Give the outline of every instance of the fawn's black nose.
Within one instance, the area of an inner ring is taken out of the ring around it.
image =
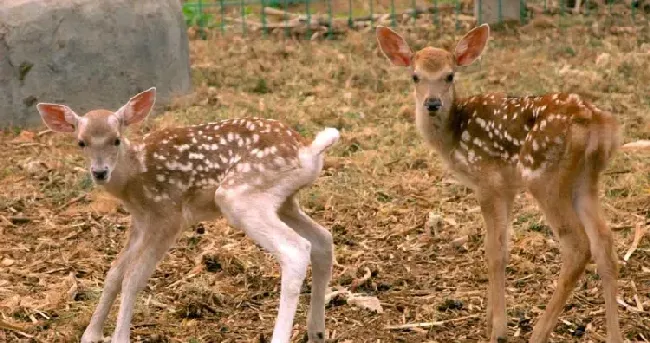
[[[442,101],[438,98],[427,98],[424,103],[424,105],[429,112],[435,112],[439,110],[442,106]]]
[[[106,170],[94,171],[93,169],[92,173],[93,177],[97,180],[99,181],[103,181],[107,179],[108,173],[108,171]]]

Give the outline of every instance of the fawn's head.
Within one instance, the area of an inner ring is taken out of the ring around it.
[[[80,148],[88,159],[90,163],[90,171],[94,181],[99,184],[104,184],[108,182],[123,150],[123,133],[128,126],[142,121],[149,113],[155,102],[156,89],[152,87],[148,90],[140,93],[131,98],[125,105],[115,112],[104,110],[94,110],[80,116],[67,106],[58,104],[38,103],[37,108],[45,124],[54,132],[75,133]]]
[[[408,67],[415,86],[415,91],[417,111],[423,113],[427,113],[432,117],[447,113],[451,107],[454,99],[454,75],[458,67],[470,65],[479,57],[486,47],[489,36],[489,26],[484,24],[469,31],[457,44],[453,52],[433,47],[426,47],[419,51],[413,53],[407,42],[398,34],[389,28],[381,26],[377,27],[376,33],[379,45],[382,51],[392,64],[398,66]]]

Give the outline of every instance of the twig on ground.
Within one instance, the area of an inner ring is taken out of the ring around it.
[[[76,203],[86,198],[86,194],[79,195],[81,196],[76,197],[57,208],[55,212],[58,213],[65,209],[71,205]]]
[[[643,224],[639,223],[636,226],[634,238],[632,243],[629,249],[626,254],[625,254],[623,259],[627,262],[631,256],[637,248],[639,243],[644,236],[647,230],[647,228],[645,228]]]
[[[631,281],[631,285],[634,292],[634,299],[636,303],[637,308],[640,312],[644,312],[645,311],[643,305],[643,304],[640,300],[638,295],[638,291],[636,285],[634,281]]]
[[[633,142],[622,145],[620,149],[624,151],[631,151],[646,150],[650,150],[650,140],[640,140]]]
[[[0,330],[4,330],[11,331],[21,336],[40,342],[40,340],[36,340],[34,336],[29,334],[25,332],[25,329],[5,322],[1,320],[0,321]]]
[[[440,321],[431,322],[415,323],[401,325],[389,326],[385,327],[386,329],[391,330],[409,330],[419,328],[441,327],[450,323],[461,321],[468,319],[477,318],[483,315],[481,313],[472,315]]]

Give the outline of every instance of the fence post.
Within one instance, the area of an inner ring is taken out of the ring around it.
[[[310,8],[309,3],[310,5],[310,0],[305,0],[306,7],[307,21],[307,31],[306,29],[307,35],[307,39],[311,39],[311,15]]]
[[[220,4],[220,16],[221,20],[220,21],[220,27],[222,35],[225,33],[225,15],[224,0],[219,0]]]
[[[564,0],[558,0],[560,3],[560,14],[559,25],[561,31],[562,29],[562,25],[564,22],[565,21],[561,19],[564,19]]]
[[[503,20],[502,11],[502,0],[498,0],[498,21],[500,24]]]
[[[290,36],[290,32],[289,28],[288,21],[289,20],[287,15],[284,16],[285,26],[284,30],[285,32],[285,37],[286,37]],[[287,11],[288,5],[288,0],[283,0],[284,8],[285,11]]]
[[[460,28],[459,16],[460,12],[460,1],[458,0],[454,0],[455,2],[455,29],[457,32]],[[500,1],[502,0],[498,0]]]
[[[394,0],[391,0],[390,7],[391,28],[392,27],[396,27],[395,13],[395,9]]]
[[[373,10],[373,1],[375,0],[370,0],[370,17],[371,29],[374,25]]]
[[[520,0],[474,0],[475,6],[474,13],[479,25],[484,23],[493,24],[499,23],[505,20],[515,20],[519,21],[521,17],[522,7],[523,2]]]
[[[353,24],[352,17],[352,0],[348,0],[348,27],[352,28]]]
[[[332,9],[331,0],[327,0],[328,4],[328,8],[329,18],[328,23],[329,21],[329,27],[328,31],[329,31],[328,35],[328,39],[333,39],[333,14]]]
[[[439,20],[438,4],[438,0],[434,0],[434,14],[433,12],[434,18],[434,23],[438,29],[440,29]]]
[[[266,16],[265,10],[266,4],[265,0],[260,0],[262,10],[261,11],[261,17],[263,29],[263,36],[266,37],[268,33],[268,30]]]
[[[412,2],[413,12],[412,16],[414,20],[417,20],[417,5],[416,0],[413,0]]]
[[[203,28],[203,19],[202,21],[203,15],[203,4],[202,0],[199,0],[197,6],[199,14],[199,18],[201,18],[199,21],[199,27]]]
[[[246,25],[246,15],[245,11],[244,0],[240,0],[240,4],[242,24],[242,32],[245,36],[247,32]]]

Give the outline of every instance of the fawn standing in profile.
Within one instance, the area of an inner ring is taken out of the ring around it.
[[[378,27],[376,33],[381,50],[394,65],[406,67],[414,82],[417,130],[436,151],[444,162],[463,183],[475,191],[487,229],[485,248],[488,266],[487,326],[490,342],[505,342],[507,338],[507,324],[505,298],[508,228],[511,222],[514,197],[524,187],[534,196],[560,243],[562,264],[557,287],[542,316],[535,326],[529,342],[547,342],[567,299],[590,258],[595,260],[603,285],[608,343],[622,343],[617,310],[617,260],[611,232],[602,216],[598,198],[598,178],[619,145],[620,137],[619,126],[611,114],[599,109],[574,94],[559,93],[517,98],[508,97],[504,94],[484,94],[466,98],[456,98],[453,76],[459,67],[470,65],[480,56],[489,41],[489,26],[483,25],[471,30],[458,42],[453,53],[429,46],[414,54],[404,39],[389,28]]]
[[[155,103],[155,88],[136,95],[117,111],[95,110],[80,117],[67,106],[41,103],[37,107],[46,125],[54,131],[75,134],[80,148],[88,159],[93,180],[108,192],[122,201],[133,218],[127,243],[108,272],[99,303],[81,339],[82,343],[103,342],[103,325],[118,292],[122,292],[116,328],[112,338],[113,343],[129,343],[129,328],[138,291],[145,286],[156,265],[175,240],[182,228],[201,221],[213,220],[221,214],[235,227],[242,229],[252,239],[279,259],[282,274],[279,311],[273,333],[272,343],[289,343],[300,291],[310,259],[313,267],[313,280],[308,325],[309,342],[325,343],[325,291],[330,280],[333,260],[332,236],[330,232],[315,222],[300,209],[296,192],[316,181],[323,165],[323,153],[339,139],[337,129],[328,128],[319,133],[313,142],[308,142],[287,126],[274,120],[260,119],[235,119],[195,126],[160,130],[144,137],[140,142],[131,142],[123,135],[128,127],[143,120]]]

